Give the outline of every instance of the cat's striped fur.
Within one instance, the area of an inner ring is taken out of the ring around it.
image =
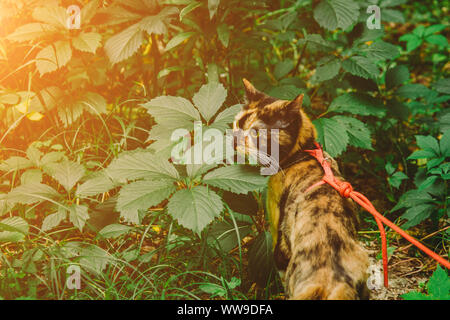
[[[301,108],[303,94],[292,101],[281,100],[270,97],[254,88],[245,78],[244,83],[248,102],[236,117],[235,128],[246,129],[279,129],[280,161],[282,170],[270,177],[268,188],[267,204],[274,243],[274,257],[284,285],[287,298],[294,299],[368,299],[369,295],[366,285],[368,262],[367,254],[357,240],[358,219],[355,204],[349,199],[342,198],[337,191],[327,184],[319,186],[307,192],[308,188],[323,177],[323,169],[316,159],[302,151],[315,148],[316,130],[308,117]],[[335,176],[342,179],[335,161],[331,159]]]

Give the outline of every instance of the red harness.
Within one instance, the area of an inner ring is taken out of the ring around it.
[[[388,264],[386,235],[383,223],[392,229],[432,258],[450,270],[450,263],[442,257],[429,249],[417,240],[409,235],[403,230],[379,213],[372,204],[365,196],[358,192],[354,191],[350,183],[336,179],[332,171],[330,163],[324,157],[321,146],[316,141],[315,143],[317,149],[311,150],[304,150],[319,161],[324,170],[324,175],[322,179],[308,188],[306,192],[320,185],[327,183],[339,192],[342,197],[351,198],[374,216],[376,222],[380,231],[380,235],[382,244],[382,254],[384,274],[384,286],[388,287]]]

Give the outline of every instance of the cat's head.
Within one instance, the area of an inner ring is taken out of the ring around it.
[[[252,149],[258,148],[257,136],[260,129],[266,129],[268,137],[267,141],[272,141],[270,135],[277,134],[279,149],[280,163],[299,150],[314,149],[314,142],[316,138],[316,130],[308,117],[302,109],[303,94],[301,94],[291,101],[287,100],[281,100],[270,96],[258,90],[247,80],[243,79],[246,94],[247,102],[243,107],[242,111],[236,115],[233,127],[236,130],[242,129],[247,137],[245,140],[245,147]],[[274,131],[270,129],[279,129]]]

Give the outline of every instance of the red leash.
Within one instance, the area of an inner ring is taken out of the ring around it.
[[[380,231],[380,235],[382,244],[382,254],[384,274],[384,286],[388,287],[388,264],[386,235],[383,223],[399,234],[422,251],[448,269],[450,269],[450,263],[439,255],[426,247],[417,240],[409,235],[403,230],[379,213],[372,204],[365,196],[358,192],[354,191],[350,183],[336,179],[332,172],[330,163],[324,158],[323,152],[321,147],[316,141],[315,144],[318,149],[310,150],[304,150],[319,161],[324,170],[324,177],[318,182],[309,187],[305,192],[307,192],[317,186],[327,183],[339,192],[342,197],[351,198],[374,216],[376,222]]]

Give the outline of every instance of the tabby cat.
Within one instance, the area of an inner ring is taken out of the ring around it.
[[[368,256],[357,240],[358,219],[355,205],[350,199],[342,198],[337,191],[327,184],[320,185],[310,190],[307,189],[323,177],[324,172],[317,160],[302,150],[315,149],[314,142],[317,135],[315,128],[301,107],[303,94],[292,101],[280,100],[269,96],[257,90],[251,83],[244,79],[247,103],[236,117],[233,128],[245,130],[278,129],[280,170],[270,177],[266,204],[268,209],[274,248],[274,258],[282,280],[287,298],[298,299],[369,299],[369,292],[366,286],[368,262]],[[337,178],[342,179],[335,161],[331,159],[334,174]],[[250,140],[246,140],[246,146]]]

